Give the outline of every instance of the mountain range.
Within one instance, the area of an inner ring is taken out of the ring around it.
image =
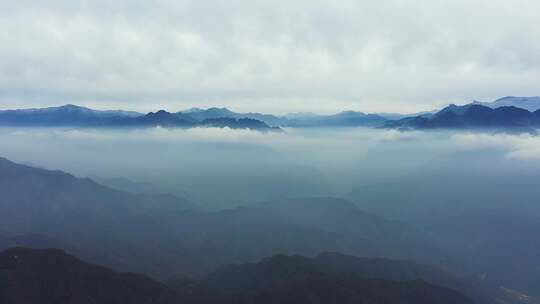
[[[257,113],[237,113],[224,108],[199,109],[195,108],[181,113],[196,120],[201,120],[221,117],[234,118],[249,118],[259,120],[273,126],[288,127],[355,127],[362,126],[373,127],[426,129],[431,128],[478,128],[533,132],[536,128],[540,127],[540,97],[519,97],[507,96],[491,102],[482,102],[476,101],[463,106],[451,105],[439,111],[431,111],[412,114],[385,113],[367,114],[355,111],[346,111],[331,115],[323,115],[312,113],[293,113],[280,116]]]
[[[342,112],[334,115],[321,115],[310,113],[301,113],[279,116],[257,113],[237,113],[224,108],[194,109],[173,113],[162,110],[145,114],[125,111],[100,111],[74,105],[64,105],[66,106],[36,109],[4,110],[0,112],[0,126],[49,127],[151,127],[159,126],[166,127],[214,127],[238,129],[250,129],[264,131],[272,131],[279,130],[279,127],[325,127],[348,126],[373,126],[382,124],[386,119],[377,115],[351,111]]]
[[[259,120],[248,118],[238,118],[218,117],[211,119],[198,120],[181,113],[172,113],[162,110],[145,114],[135,112],[119,111],[102,111],[94,110],[74,105],[65,105],[65,106],[37,109],[8,110],[0,111],[0,126],[44,127],[154,127],[158,126],[167,127],[180,127],[184,128],[199,127],[226,127],[234,129],[252,129],[262,131],[276,131],[280,128],[270,126]]]
[[[254,112],[244,113],[234,112],[226,108],[215,107],[206,109],[194,108],[173,113],[162,110],[145,114],[129,111],[116,110],[100,111],[74,105],[68,105],[57,107],[34,109],[6,110],[0,111],[0,126],[55,127],[151,127],[157,126],[190,128],[195,127],[214,127],[238,129],[250,129],[264,131],[280,130],[280,127],[302,128],[317,127],[378,127],[407,129],[408,128],[422,129],[433,128],[488,128],[511,129],[515,131],[536,129],[540,124],[540,97],[515,97],[509,96],[490,102],[475,101],[463,106],[451,105],[439,111],[423,112],[415,114],[402,114],[390,113],[368,114],[356,111],[344,111],[336,114],[324,115],[307,112],[303,113],[292,113],[281,116]]]
[[[367,114],[355,111],[346,111],[335,114],[325,115],[310,113],[293,113],[280,116],[270,114],[254,113],[237,113],[225,108],[214,108],[204,109],[194,108],[180,113],[199,121],[204,121],[205,119],[228,118],[233,118],[237,119],[246,118],[262,121],[271,126],[290,127],[343,127],[366,126],[373,126],[378,125],[387,120],[381,116],[374,114]]]

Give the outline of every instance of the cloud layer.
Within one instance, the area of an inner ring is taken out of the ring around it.
[[[494,149],[505,151],[507,157],[511,159],[522,160],[540,160],[540,139],[538,136],[526,135],[517,135],[499,134],[495,135],[482,133],[467,133],[465,134],[460,134],[452,135],[453,141],[461,147],[474,150],[485,149],[491,150]]]
[[[23,0],[2,2],[0,24],[0,107],[41,106],[69,102],[102,108],[120,107],[144,111],[159,108],[174,110],[195,106],[227,106],[237,110],[253,110],[274,112],[307,111],[331,112],[346,109],[405,112],[429,109],[450,102],[463,102],[473,99],[490,99],[505,95],[537,95],[540,79],[540,41],[529,38],[540,36],[536,12],[540,11],[540,2],[529,0],[459,0],[409,1],[387,0],[342,1],[302,0],[292,1],[202,0],[110,1]]]

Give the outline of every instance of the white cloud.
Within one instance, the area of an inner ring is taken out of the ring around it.
[[[478,133],[465,133],[463,134],[457,134],[452,136],[453,141],[461,147],[467,149],[496,149],[504,151],[508,158],[523,160],[540,160],[540,137],[531,135],[488,134]]]
[[[278,112],[305,110],[331,112],[349,108],[368,111],[413,111],[427,109],[449,102],[464,102],[474,98],[489,99],[505,95],[538,95],[537,85],[540,81],[540,41],[529,39],[540,35],[536,14],[540,9],[540,3],[531,0],[413,1],[386,0],[342,1],[303,0],[291,1],[203,0],[157,1],[29,1],[1,1],[3,7],[0,18],[0,107],[35,106],[72,102],[103,108],[118,107],[152,111],[161,107],[173,110],[194,106],[225,105],[236,109]]]

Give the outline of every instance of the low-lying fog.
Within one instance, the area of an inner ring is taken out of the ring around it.
[[[464,204],[493,208],[503,206],[537,216],[540,209],[533,206],[540,193],[537,186],[540,175],[540,137],[528,135],[515,135],[462,132],[404,132],[358,128],[350,129],[288,129],[281,133],[260,133],[255,131],[201,128],[184,130],[159,128],[139,130],[43,129],[16,129],[2,128],[0,132],[0,155],[15,161],[51,169],[58,169],[80,176],[91,176],[103,183],[120,184],[133,190],[167,192],[189,197],[208,208],[223,208],[253,203],[281,196],[334,196],[352,199],[365,209],[391,217],[409,217],[423,211],[413,207],[437,209],[438,204],[452,205],[456,211]],[[126,178],[139,184],[133,184],[118,178]]]

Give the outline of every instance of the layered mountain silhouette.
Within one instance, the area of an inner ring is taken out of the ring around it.
[[[488,129],[518,131],[527,131],[534,132],[534,130],[540,127],[540,110],[533,112],[512,106],[506,106],[495,108],[495,109],[475,103],[462,106],[451,105],[431,116],[419,116],[401,119],[401,120],[387,122],[384,127],[407,129],[405,128],[420,129]]]
[[[12,246],[53,247],[67,249],[88,261],[122,271],[144,272],[154,278],[163,279],[178,275],[201,279],[230,263],[252,263],[265,257],[281,254],[313,256],[321,252],[333,251],[360,256],[380,256],[413,259],[445,268],[459,262],[436,246],[432,236],[407,223],[392,221],[364,212],[348,201],[330,198],[311,198],[279,199],[247,207],[212,212],[199,210],[197,206],[186,200],[166,195],[135,195],[107,188],[89,179],[81,179],[60,171],[52,171],[16,164],[6,159],[0,159],[0,249]],[[336,272],[341,276],[345,268],[363,273],[350,282],[349,277],[341,278],[353,286],[366,277],[397,281],[409,281],[419,279],[450,288],[461,287],[451,277],[411,263],[376,260],[359,261],[343,256],[322,255],[309,262],[316,265],[319,272]],[[459,290],[474,300],[487,293],[491,299],[499,294],[488,286],[473,294],[468,287]],[[317,285],[320,281],[308,279],[306,289]],[[474,281],[469,286],[476,287]]]
[[[272,126],[289,127],[345,127],[368,126],[377,126],[387,120],[383,117],[375,114],[366,114],[361,112],[351,111],[346,111],[330,115],[323,115],[312,113],[296,113],[280,116],[258,113],[237,113],[224,108],[218,108],[200,109],[197,108],[179,113],[199,121],[203,121],[209,119],[227,118],[244,119],[252,119],[262,121]]]
[[[264,122],[269,125],[274,126],[281,126],[281,117],[275,115],[259,113],[249,112],[251,113],[240,113],[234,112],[226,108],[221,108],[213,107],[206,109],[194,108],[184,111],[177,112],[178,114],[183,116],[188,117],[193,120],[201,122],[210,119],[220,119],[224,118],[243,119],[249,119],[256,120]]]
[[[186,285],[170,287],[142,275],[115,272],[106,268],[86,263],[57,249],[40,249],[12,248],[0,253],[0,302],[8,304],[26,303],[53,304],[120,303],[198,303],[202,304],[239,303],[262,303],[275,304],[302,303],[306,304],[345,303],[360,303],[387,304],[397,303],[434,304],[474,303],[456,291],[431,284],[421,280],[407,281],[394,281],[363,277],[354,273],[328,272],[309,265],[310,260],[302,257],[277,256],[263,261],[258,265],[235,266],[208,279]]]
[[[419,225],[437,236],[436,242],[444,248],[444,252],[454,252],[461,257],[462,267],[454,263],[454,268],[463,267],[462,271],[469,273],[492,285],[512,288],[533,296],[540,297],[540,268],[529,267],[536,263],[540,245],[536,240],[540,227],[538,203],[537,171],[533,168],[526,170],[522,169],[530,166],[529,162],[511,162],[515,168],[505,167],[500,174],[485,173],[500,170],[504,166],[496,161],[497,157],[484,156],[487,152],[483,150],[473,158],[465,159],[463,155],[468,155],[469,151],[461,151],[451,155],[459,161],[451,161],[452,168],[448,168],[448,164],[436,158],[425,163],[420,170],[409,172],[406,178],[399,176],[387,176],[382,180],[370,182],[357,187],[349,197],[358,204],[362,210]],[[483,162],[478,162],[478,157],[487,157]],[[486,164],[493,164],[489,170],[485,170]]]
[[[486,303],[490,301],[489,296],[482,293],[482,289],[472,286],[440,270],[408,261],[381,259],[358,258],[337,253],[323,253],[313,258],[309,258],[298,255],[294,256],[278,255],[264,259],[257,263],[233,265],[228,266],[205,277],[202,281],[204,285],[213,290],[231,294],[240,293],[246,290],[255,293],[260,293],[282,288],[292,283],[324,276],[341,276],[348,274],[349,278],[385,280],[399,282],[427,281],[440,286],[444,286],[463,291],[479,301]]]
[[[310,113],[299,113],[280,116],[258,113],[237,113],[224,108],[194,109],[173,113],[162,110],[145,114],[123,111],[100,111],[73,105],[38,109],[5,110],[0,112],[0,126],[54,127],[62,126],[81,127],[151,127],[155,126],[174,127],[195,127],[199,126],[226,127],[237,129],[272,130],[278,130],[278,127],[339,127],[376,126],[382,124],[386,119],[378,115],[352,111],[347,111],[332,115],[321,115]]]
[[[236,262],[251,262],[277,253],[310,255],[326,251],[341,251],[346,253],[371,256],[380,255],[425,259],[428,255],[445,256],[430,244],[430,236],[405,223],[395,222],[363,212],[350,202],[329,198],[312,198],[282,199],[246,207],[220,211],[202,211],[188,200],[168,195],[136,195],[108,188],[88,179],[81,179],[60,171],[52,171],[16,164],[6,159],[0,159],[0,191],[2,195],[0,202],[0,233],[8,236],[24,234],[41,234],[68,244],[79,252],[89,252],[81,257],[93,262],[99,262],[117,269],[142,271],[157,277],[165,277],[179,273],[200,276],[224,265]],[[97,248],[104,248],[99,252],[95,252]],[[152,247],[157,242],[160,246]]]
[[[271,127],[262,121],[254,119],[219,117],[208,120],[199,120],[183,113],[172,113],[162,110],[145,114],[141,114],[136,112],[118,111],[99,111],[73,105],[64,105],[66,106],[38,109],[33,109],[11,110],[0,111],[0,125],[5,126],[48,127],[150,127],[160,126],[165,127],[181,127],[185,128],[194,127],[223,127],[262,130],[260,131],[280,130],[275,127]]]
[[[141,113],[122,111],[100,111],[74,105],[65,105],[65,106],[45,108],[33,109],[7,110],[0,111],[0,125],[17,126],[77,126],[100,125],[110,122],[125,120],[129,120],[141,116]]]
[[[321,115],[309,113],[288,114],[284,119],[283,125],[291,127],[346,127],[369,126],[379,126],[387,120],[378,114],[367,114],[355,111],[345,111],[332,115]]]
[[[517,131],[524,130],[532,130],[540,126],[540,97],[515,97],[509,96],[490,102],[476,102],[463,106],[451,105],[438,112],[423,112],[415,115],[393,114],[368,114],[356,111],[344,111],[336,114],[326,115],[311,113],[293,113],[280,116],[254,112],[240,113],[224,108],[192,109],[173,113],[162,110],[145,114],[127,111],[100,111],[74,105],[37,109],[5,110],[0,112],[0,126],[53,127],[65,126],[76,127],[151,127],[155,126],[188,128],[193,127],[214,127],[240,129],[249,129],[265,131],[280,130],[279,127],[307,128],[312,127],[362,127],[413,128],[419,129],[440,128],[494,128]]]
[[[0,157],[0,191],[2,195],[0,202],[0,234],[11,238],[18,235],[40,234],[69,245],[69,248],[76,248],[78,252],[85,252],[89,254],[82,256],[92,261],[113,265],[119,268],[131,270],[138,267],[142,259],[126,259],[121,256],[132,246],[145,246],[137,239],[151,239],[156,230],[146,228],[159,218],[198,209],[197,205],[185,199],[166,194],[132,194],[105,187],[87,178],[77,178],[64,172],[46,170],[17,164]]]

